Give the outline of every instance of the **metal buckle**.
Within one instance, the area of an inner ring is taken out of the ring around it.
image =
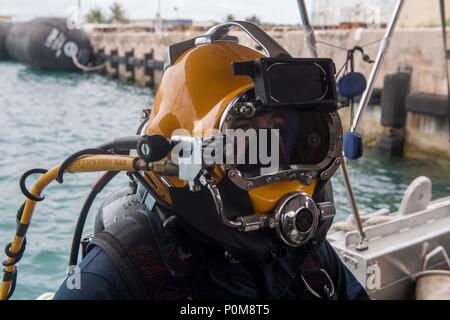
[[[324,297],[322,296],[312,289],[306,281],[303,275],[301,273],[301,279],[307,290],[315,297],[319,299],[322,299],[333,300],[336,298],[335,295],[335,288],[333,283],[330,277],[327,272],[323,269],[319,269],[324,275],[329,285],[325,285],[323,289],[324,289],[324,293],[325,295]]]

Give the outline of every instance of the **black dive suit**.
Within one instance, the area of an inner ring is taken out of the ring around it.
[[[249,262],[237,262],[212,249],[179,228],[165,228],[157,209],[150,210],[128,188],[111,195],[102,206],[96,226],[97,232],[103,229],[127,229],[126,241],[130,251],[129,258],[136,267],[133,272],[138,274],[133,278],[122,264],[104,250],[104,245],[90,245],[90,250],[79,265],[76,274],[79,278],[79,287],[68,286],[65,281],[56,293],[55,299],[191,299],[198,300],[237,299],[241,300],[250,299],[319,299],[306,287],[309,287],[322,298],[331,299],[368,299],[365,290],[341,261],[326,239],[315,253],[302,260],[294,254],[290,254],[269,264],[256,264]],[[149,232],[143,234],[141,223],[150,227]],[[106,236],[98,244],[107,244],[112,241]],[[135,217],[126,223],[123,222],[130,213]],[[320,270],[326,270],[329,280]]]

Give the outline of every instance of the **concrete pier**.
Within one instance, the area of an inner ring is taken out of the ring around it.
[[[441,33],[439,28],[424,28],[422,29],[399,29],[395,34],[390,44],[388,52],[375,84],[376,88],[382,88],[385,75],[396,73],[400,65],[412,67],[410,95],[419,94],[438,96],[442,100],[447,94],[447,86],[445,72],[446,67]],[[434,102],[430,99],[426,108],[418,108],[410,107],[407,102],[405,106],[408,112],[405,131],[406,136],[405,147],[406,155],[419,156],[423,155],[450,158],[448,115],[448,109],[445,104]],[[104,49],[106,55],[112,50],[117,49],[120,56],[133,49],[136,58],[143,58],[144,54],[154,50],[154,59],[162,61],[168,45],[194,37],[199,33],[177,32],[170,32],[157,34],[150,32],[98,32],[92,31],[90,37],[95,50]],[[350,48],[356,45],[363,46],[367,54],[374,60],[379,45],[379,41],[383,36],[385,30],[324,30],[316,32],[319,56],[333,58],[338,70],[346,60],[346,51],[339,48]],[[298,30],[275,29],[268,33],[288,50],[295,57],[308,57],[308,51],[303,39],[303,32]],[[383,133],[388,128],[383,128],[380,123],[381,115],[380,106],[372,105],[368,109],[359,130],[363,135],[364,143],[369,144],[376,144]],[[356,55],[355,68],[367,76],[371,67]],[[135,75],[136,84],[143,85],[148,80],[143,72],[143,68],[136,68]],[[235,33],[242,39],[241,43],[251,46],[255,46],[251,39],[238,32]],[[124,65],[119,65],[119,78],[126,79],[127,75]],[[345,127],[348,128],[348,110],[341,111]],[[162,71],[156,71],[155,80],[157,86],[162,75]],[[114,72],[107,63],[106,74]]]

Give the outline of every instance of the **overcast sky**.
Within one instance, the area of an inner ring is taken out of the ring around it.
[[[161,0],[161,10],[163,18],[186,18],[196,20],[208,20],[223,21],[228,14],[233,14],[236,19],[244,19],[253,15],[257,16],[264,22],[291,24],[296,24],[300,22],[300,16],[296,0]],[[26,20],[38,16],[67,16],[70,9],[76,7],[78,0],[0,0],[0,15],[11,15],[14,20]],[[307,7],[312,8],[315,13],[326,14],[325,20],[328,20],[345,15],[350,16],[356,11],[356,4],[360,3],[364,10],[373,5],[379,6],[382,11],[382,17],[388,17],[396,0],[305,0]],[[82,17],[92,8],[97,7],[102,9],[107,15],[109,6],[116,1],[122,4],[126,11],[128,19],[146,19],[155,17],[158,5],[158,0],[81,0]]]
[[[299,13],[296,0],[161,0],[161,8],[162,16],[168,18],[188,18],[196,20],[213,20],[222,21],[228,14],[232,14],[238,19],[242,19],[255,14],[264,21],[282,23],[299,23]],[[11,15],[16,20],[24,20],[36,16],[65,16],[69,7],[77,4],[77,0],[0,0],[0,15]],[[157,0],[81,0],[83,16],[87,13],[90,8],[98,6],[107,11],[109,5],[116,1],[122,4],[126,10],[129,18],[134,19],[142,19],[151,18],[155,16],[157,9]],[[178,7],[178,14],[173,8]]]

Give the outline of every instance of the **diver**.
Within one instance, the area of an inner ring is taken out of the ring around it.
[[[97,214],[93,239],[88,242],[85,256],[72,275],[61,285],[53,299],[188,299],[197,300],[214,299],[368,299],[366,292],[342,262],[325,237],[335,214],[330,178],[338,167],[342,154],[342,129],[337,111],[333,63],[328,59],[293,59],[282,47],[256,26],[243,22],[231,22],[211,29],[206,35],[170,46],[165,63],[165,71],[149,118],[141,133],[145,136],[160,135],[172,141],[172,145],[193,144],[209,130],[221,134],[238,131],[245,134],[243,148],[225,148],[226,154],[233,154],[225,163],[202,166],[189,161],[195,152],[172,152],[172,158],[178,157],[179,177],[151,172],[132,174],[130,186],[114,193],[105,200]],[[236,25],[251,34],[266,52],[268,58],[256,50],[240,45],[227,32]],[[270,154],[277,163],[269,165],[260,159],[248,164],[251,151],[271,150]],[[151,146],[141,144],[136,150],[144,157],[150,152]],[[66,285],[75,276],[79,277],[77,288]],[[252,130],[265,131],[265,136],[246,134]],[[210,153],[210,157],[221,160],[226,156]],[[215,142],[215,146],[223,146],[222,140],[216,137]],[[182,128],[188,135],[173,135]],[[232,143],[240,139],[234,135]]]
[[[366,292],[342,262],[326,238],[336,213],[330,179],[341,164],[343,143],[342,125],[337,110],[340,105],[336,91],[335,68],[332,59],[312,59],[292,58],[289,53],[265,32],[249,22],[233,21],[212,28],[204,35],[170,46],[164,62],[164,74],[154,100],[153,108],[134,136],[117,138],[111,142],[74,153],[58,166],[48,169],[30,169],[20,178],[20,188],[27,199],[17,212],[17,228],[12,242],[6,245],[0,299],[9,299],[14,292],[17,280],[17,264],[25,252],[27,231],[37,203],[44,200],[43,190],[53,181],[63,182],[64,173],[106,172],[95,185],[81,210],[73,238],[68,278],[61,285],[53,299],[91,299],[188,300],[323,299],[368,299]],[[126,172],[130,179],[130,184],[107,197],[96,216],[93,235],[81,241],[85,220],[95,197],[118,172]],[[241,44],[229,32],[236,27],[247,33],[264,53]],[[33,174],[42,174],[31,189],[27,190],[26,179]],[[77,264],[80,245],[83,259]]]

